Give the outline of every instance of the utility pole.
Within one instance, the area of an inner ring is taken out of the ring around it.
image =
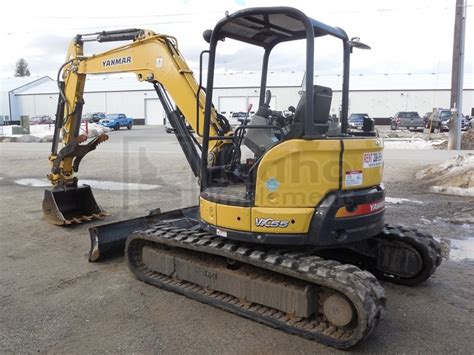
[[[448,145],[449,150],[461,150],[461,134],[462,112],[463,81],[464,67],[465,28],[467,3],[467,0],[456,0],[454,35],[453,48],[452,73],[451,92],[450,106],[451,110],[451,117],[449,130]]]

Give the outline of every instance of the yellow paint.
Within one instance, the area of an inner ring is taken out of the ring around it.
[[[345,179],[343,175],[343,189],[359,189],[365,187],[370,187],[375,185],[379,185],[382,181],[383,169],[383,164],[377,167],[365,168],[363,163],[364,153],[369,153],[382,152],[383,148],[383,143],[382,139],[377,139],[344,139],[344,145],[345,149],[344,154],[343,173],[350,171],[363,171],[363,184],[359,186],[345,186]]]
[[[304,207],[315,207],[330,191],[338,189],[339,173],[339,158],[340,144],[339,140],[303,140],[299,139],[284,142],[267,151],[260,163],[258,168],[255,201],[255,205],[259,207],[283,207],[287,208]],[[265,183],[270,179],[275,179],[279,184],[276,190],[270,192]]]
[[[72,131],[78,121],[72,114],[76,108],[76,104],[82,100],[86,76],[92,74],[135,73],[139,81],[160,82],[184,115],[188,123],[200,136],[203,132],[204,120],[205,93],[200,90],[199,99],[199,109],[196,111],[196,102],[198,85],[178,48],[176,39],[172,36],[156,34],[148,30],[144,30],[144,34],[139,38],[125,45],[100,53],[89,56],[84,55],[82,42],[71,41],[67,54],[66,61],[73,60],[63,68],[62,77],[65,83],[65,91],[66,105],[64,117],[63,137],[61,142],[64,146],[69,144],[79,135]],[[60,181],[72,181],[74,174],[72,167],[73,157],[64,157],[60,163],[60,172],[48,176],[52,183],[56,184]],[[210,136],[217,135],[218,124],[216,111],[212,108],[211,115]],[[209,152],[218,152],[224,143],[222,141],[210,140],[209,145]],[[112,65],[106,65],[107,61],[118,58],[128,58],[123,63]],[[57,159],[57,155],[50,155],[51,162]],[[197,114],[199,114],[199,128],[198,123]],[[83,110],[87,110],[86,104]],[[210,153],[210,157],[216,155]],[[227,135],[233,134],[229,131]]]
[[[217,212],[216,203],[208,201],[202,198],[200,198],[200,218],[206,222],[212,225],[216,225],[217,221]]]
[[[314,213],[314,208],[265,208],[255,207],[251,209],[252,220],[251,227],[252,232],[283,234],[302,233],[307,233]],[[275,221],[288,222],[288,227],[285,228],[275,227],[256,226],[257,219],[267,219],[270,218]]]
[[[249,207],[231,206],[217,204],[217,225],[220,227],[243,231],[250,231],[251,215],[251,210]]]
[[[283,207],[287,208],[302,207],[315,207],[328,193],[339,189],[339,164],[341,144],[339,139],[321,140],[289,140],[278,145],[266,152],[258,167],[255,200],[255,205],[259,207]],[[344,146],[342,180],[342,189],[346,189],[345,182],[345,172],[355,170],[363,172],[363,178],[362,185],[347,187],[347,189],[359,189],[381,184],[383,167],[363,168],[363,159],[364,153],[381,152],[384,146],[379,139],[356,139],[344,139]],[[274,191],[270,190],[266,184],[270,179],[276,181],[278,186]]]

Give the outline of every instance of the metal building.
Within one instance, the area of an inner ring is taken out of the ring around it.
[[[389,117],[400,111],[417,111],[422,115],[436,107],[448,108],[450,96],[450,74],[412,74],[378,74],[366,75],[352,74],[350,81],[350,112],[364,112],[375,118]],[[121,77],[115,76],[99,77],[89,76],[86,82],[83,113],[96,112],[116,113],[122,112],[135,119],[135,124],[161,125],[165,123],[164,112],[151,85],[146,82],[138,82],[134,76]],[[256,111],[258,103],[260,76],[258,72],[224,72],[215,74],[215,88],[213,101],[218,111],[226,115],[236,111],[245,111],[250,103],[254,105],[252,111]],[[11,92],[11,101],[15,103],[15,108],[9,116],[18,119],[20,115],[55,115],[58,92],[56,83],[46,76],[41,82],[35,82]],[[271,109],[286,110],[290,105],[297,106],[304,78],[303,72],[269,72],[268,87],[272,92]],[[335,75],[316,75],[314,81],[316,85],[330,86],[333,90],[331,114],[338,115],[341,102],[342,77]],[[474,115],[474,76],[466,73],[464,85],[463,114]]]
[[[18,120],[22,114],[23,116],[24,109],[20,106],[18,94],[39,85],[50,82],[54,80],[47,76],[42,77],[22,77],[4,78],[0,79],[0,125],[3,121]],[[49,108],[38,107],[38,111],[46,110],[48,112]],[[34,107],[36,103],[34,99],[30,104]],[[38,102],[38,105],[42,105],[42,102]]]

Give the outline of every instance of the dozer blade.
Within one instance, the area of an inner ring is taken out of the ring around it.
[[[151,210],[149,215],[107,224],[89,228],[91,247],[89,254],[89,262],[95,262],[102,261],[107,258],[123,255],[127,238],[135,231],[139,230],[146,229],[159,222],[165,220],[172,224],[178,225],[183,228],[188,228],[196,224],[196,220],[198,211],[198,206],[192,206],[187,208],[169,211],[161,213],[160,209]]]
[[[66,190],[62,188],[57,188],[49,190],[45,190],[43,202],[43,215],[48,222],[55,225],[64,225],[77,224],[100,218],[107,215],[107,214],[96,202],[92,192],[90,186],[86,185],[81,186],[73,189]]]

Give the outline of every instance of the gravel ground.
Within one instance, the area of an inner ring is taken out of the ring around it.
[[[0,193],[1,197],[0,268],[0,353],[132,353],[339,353],[333,349],[270,328],[145,284],[134,279],[121,257],[98,265],[86,262],[89,244],[87,228],[99,222],[68,228],[53,227],[43,220],[40,208],[43,188],[17,185],[15,179],[43,178],[47,172],[47,158],[50,145],[43,143],[1,143],[0,148]],[[445,260],[431,279],[418,287],[410,288],[384,283],[388,297],[388,314],[368,340],[352,349],[356,353],[471,353],[474,348],[474,263],[473,259],[461,261]],[[195,202],[198,191],[197,185],[174,138],[156,129],[142,129],[112,132],[110,142],[101,146],[83,161],[79,176],[84,179],[161,185],[158,189],[148,190],[109,191],[95,190],[96,199],[113,215],[107,221],[146,214],[149,209],[160,207],[164,210],[187,206]],[[414,179],[414,172],[431,162],[438,163],[452,156],[451,152],[428,150],[388,150],[385,154],[385,179],[388,195],[393,200],[387,206],[388,223],[413,226],[432,233],[448,246],[458,242],[469,243],[474,231],[474,225],[463,223],[463,216],[472,215],[473,199],[431,194],[425,184]]]

